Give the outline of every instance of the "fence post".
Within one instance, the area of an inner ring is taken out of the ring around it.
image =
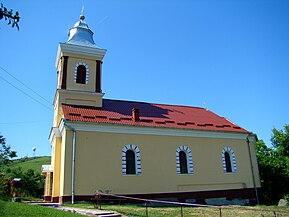
[[[146,212],[146,217],[148,217],[148,212],[147,201],[145,202]]]
[[[220,207],[219,210],[219,217],[222,217],[222,211]]]
[[[183,217],[183,210],[181,205],[181,217]]]

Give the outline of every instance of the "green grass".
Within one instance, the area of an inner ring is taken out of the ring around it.
[[[0,216],[3,217],[83,217],[83,215],[62,211],[47,207],[44,207],[36,205],[32,205],[21,203],[15,203],[3,201],[0,200]]]
[[[271,211],[266,211],[246,210],[242,208],[231,207],[230,209],[222,209],[221,212],[223,217],[241,217],[270,216],[274,216],[274,213]],[[130,206],[113,206],[109,205],[107,206],[103,206],[103,210],[110,210],[122,213],[128,216],[139,217],[146,217],[146,207]],[[220,216],[220,210],[215,208],[211,208],[189,207],[183,207],[182,210],[183,216],[194,216],[211,217],[216,216],[216,217]],[[160,217],[165,216],[170,217],[174,217],[181,216],[181,207],[149,207],[147,211],[149,216]],[[287,212],[285,216],[289,216]],[[280,215],[278,216],[282,216],[284,215]]]
[[[44,156],[42,157],[21,158],[16,160],[13,160],[11,164],[8,166],[1,168],[2,171],[4,171],[8,168],[13,169],[17,169],[15,168],[21,167],[23,171],[28,171],[26,170],[31,169],[35,171],[36,172],[41,172],[41,166],[44,165],[49,165],[51,161],[49,160],[52,159],[48,156]]]
[[[287,213],[277,212],[276,216],[282,217],[289,216],[289,208],[287,207],[266,206],[244,207],[235,206],[231,206],[226,208],[222,208],[221,212],[223,217],[253,217],[257,216],[264,217],[270,217],[274,216],[273,210],[287,211]],[[144,206],[128,205],[102,205],[102,210],[114,211],[125,215],[131,217],[146,217],[146,209]],[[211,208],[189,207],[182,208],[184,217],[188,216],[191,217],[195,216],[206,217],[215,217],[213,216],[220,217],[220,210],[217,208]],[[148,207],[148,216],[159,217],[164,217],[162,216],[171,217],[177,217],[181,216],[181,207]],[[77,204],[73,207],[93,208],[93,205],[85,204]]]
[[[57,210],[52,208],[26,204],[22,203],[15,203],[3,201],[0,200],[0,216],[11,217],[76,217],[80,217],[84,215]],[[285,210],[289,211],[288,207],[284,208],[281,208],[273,206],[259,206],[255,207],[231,207],[228,209],[222,209],[222,217],[253,217],[257,216],[264,217],[274,216],[273,210]],[[141,206],[131,205],[103,205],[102,208],[104,210],[115,211],[123,214],[129,217],[146,217],[146,208]],[[177,217],[181,216],[181,211],[180,207],[148,207],[148,216],[159,217]],[[213,216],[220,217],[219,209],[207,208],[183,208],[183,216],[196,217],[215,217]],[[77,204],[75,205],[69,205],[69,206],[85,208],[93,209],[93,204]],[[280,212],[275,215],[281,217],[289,216],[289,213],[282,213]],[[265,209],[270,211],[259,211],[259,209]],[[247,210],[243,208],[250,208],[254,210]]]

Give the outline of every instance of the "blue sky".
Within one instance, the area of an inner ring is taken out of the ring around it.
[[[134,0],[62,1],[58,0],[44,1],[21,1],[7,0],[2,2],[6,7],[19,11],[21,18],[19,31],[8,26],[4,20],[0,20],[0,92],[1,96],[0,119],[0,133],[6,137],[8,142],[18,153],[18,157],[33,156],[32,148],[36,147],[36,155],[50,155],[50,145],[48,139],[53,117],[52,105],[56,87],[56,76],[55,61],[58,43],[67,41],[68,30],[78,21],[82,5],[84,4],[86,21],[94,33],[94,40],[99,47],[107,49],[107,53],[104,59],[102,87],[106,98],[205,107],[218,114],[227,118],[244,128],[255,133],[269,145],[272,127],[282,129],[285,124],[289,123],[289,0],[185,0],[181,1],[175,0]],[[49,104],[37,95],[13,78],[9,74],[15,77],[47,100]],[[46,106],[41,105],[10,85],[7,81]]]

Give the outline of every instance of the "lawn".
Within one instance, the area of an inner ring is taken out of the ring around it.
[[[148,212],[148,216],[157,217],[164,217],[162,216],[171,217],[180,217],[182,212],[184,217],[188,216],[191,217],[220,217],[220,208],[192,207],[182,207],[182,211],[180,207],[150,207],[146,210],[145,206],[127,205],[102,205],[102,209],[105,210],[114,211],[125,215],[131,217],[146,217]],[[221,208],[222,217],[253,217],[257,216],[264,217],[272,217],[276,216],[281,217],[289,216],[289,211],[288,207],[286,208],[282,208],[274,206],[265,206],[247,207],[232,206],[226,207]],[[75,206],[85,208],[93,208],[93,205],[83,204],[76,204]],[[275,215],[273,210],[276,210]]]
[[[15,203],[3,201],[0,200],[0,216],[11,217],[78,217],[83,217],[83,215],[57,210],[52,208],[26,204],[22,203]],[[181,217],[181,208],[179,207],[148,207],[147,211],[145,206],[138,205],[102,205],[103,210],[111,211],[115,211],[123,214],[129,217],[147,217],[146,213],[151,217]],[[223,207],[221,211],[222,217],[253,217],[257,216],[264,217],[271,217],[275,216],[282,217],[289,216],[289,211],[288,207],[282,208],[270,206],[244,207],[240,207],[232,206],[230,207]],[[220,217],[220,212],[219,208],[214,208],[186,207],[182,208],[182,212],[184,217],[188,216],[189,217]],[[93,209],[93,204],[76,204],[74,205],[66,205],[68,206],[79,207],[84,208]],[[277,210],[278,211],[274,214],[273,210]]]
[[[0,200],[0,216],[3,217],[83,217],[83,215],[57,210],[52,208],[26,204],[22,203],[16,203],[8,202]]]
[[[180,207],[148,207],[147,212],[145,207],[135,206],[120,206],[104,205],[102,209],[115,211],[121,213],[122,213],[128,216],[141,217],[146,217],[146,212],[148,213],[148,216],[159,217],[165,216],[168,217],[173,217],[182,216],[214,217],[214,216],[219,217],[220,215],[220,209],[216,208],[192,207],[182,207],[182,211]],[[273,211],[276,207],[267,208],[268,211],[265,211],[263,208],[257,207],[249,209],[244,209],[247,207],[229,207],[221,209],[221,217],[253,217],[258,216],[262,217],[269,216],[275,216]],[[286,213],[276,213],[276,216],[289,216],[289,211],[287,208],[288,212]]]

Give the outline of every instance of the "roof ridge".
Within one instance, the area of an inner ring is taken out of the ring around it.
[[[148,104],[157,105],[172,106],[182,107],[193,108],[206,110],[212,112],[209,109],[197,106],[180,105],[173,104],[159,103],[155,103],[147,102],[139,101],[127,100],[111,99],[105,99],[107,98],[103,99],[104,100],[112,101],[125,102],[135,103]]]

